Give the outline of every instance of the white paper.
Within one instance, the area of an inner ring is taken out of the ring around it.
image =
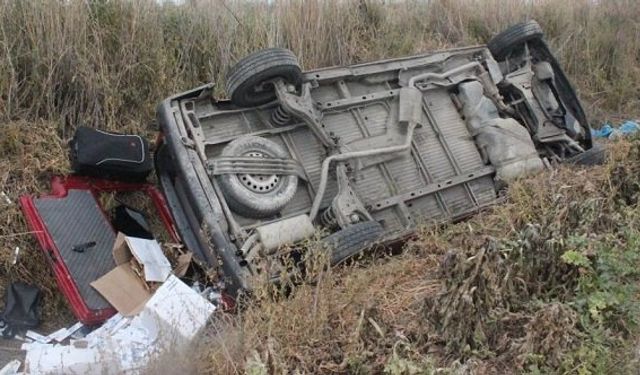
[[[164,255],[160,246],[156,240],[150,240],[126,236],[125,238],[130,250],[134,256],[143,266],[146,281],[160,282],[164,282],[171,273],[171,266],[168,260]]]
[[[60,341],[61,341],[72,335],[85,326],[84,325],[82,322],[78,322],[71,326],[72,327],[67,328],[67,336],[61,339]],[[59,338],[53,338],[57,340]]]
[[[52,333],[48,336],[49,339],[53,341],[60,342],[70,335],[68,332],[67,328],[62,328]]]
[[[102,332],[104,335],[95,336],[91,339],[75,340],[71,345],[39,344],[32,344],[25,348],[27,352],[25,362],[29,369],[29,373],[36,374],[83,374],[87,373],[112,374],[136,374],[144,370],[150,357],[154,350],[153,341],[143,326],[134,320],[125,319],[118,322],[119,329],[108,336],[106,330]],[[121,322],[125,323],[124,327]]]
[[[102,326],[87,334],[85,338],[87,340],[90,342],[99,342],[103,337],[107,337],[113,335],[113,333],[127,325],[130,321],[130,318],[126,318],[118,313],[104,322]]]
[[[0,370],[0,375],[12,375],[17,374],[19,368],[21,364],[22,363],[18,360],[13,360],[8,363],[1,369]]]
[[[41,344],[46,344],[50,342],[51,338],[48,337],[40,334],[36,332],[29,330],[25,333],[26,337],[31,339]]]
[[[201,329],[205,326],[208,319],[215,310],[215,306],[208,301],[176,277],[172,275],[161,286],[149,300],[140,314],[145,323],[152,322],[152,325],[158,326],[162,332],[173,332],[179,334],[183,340],[192,340]]]
[[[81,340],[74,341],[69,345],[42,344],[36,343],[22,345],[27,352],[25,363],[31,374],[91,373],[110,374],[134,374],[143,373],[154,355],[168,349],[174,349],[176,344],[188,344],[204,327],[215,307],[174,276],[169,276],[147,303],[141,313],[130,318],[117,314]]]
[[[53,344],[47,344],[39,343],[36,341],[32,341],[34,342],[26,342],[21,345],[21,350],[26,351],[32,350],[33,348],[38,347],[46,346],[50,346]]]
[[[61,342],[63,341],[74,333],[84,325],[80,322],[78,322],[72,326],[68,328],[62,328],[47,336],[49,339],[57,342]]]

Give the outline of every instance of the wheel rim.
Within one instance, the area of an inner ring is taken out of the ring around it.
[[[238,177],[243,186],[252,192],[264,194],[272,192],[278,186],[279,178],[276,174],[271,175],[253,174],[239,174]],[[243,156],[259,158],[270,158],[269,154],[259,151],[251,151],[244,154]]]

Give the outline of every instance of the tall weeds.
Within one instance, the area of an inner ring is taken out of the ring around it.
[[[81,123],[112,129],[141,129],[152,119],[155,103],[172,93],[205,82],[214,81],[221,96],[225,71],[234,61],[253,50],[269,46],[283,46],[293,49],[306,69],[416,53],[426,50],[486,42],[492,35],[513,23],[531,18],[537,19],[547,31],[548,37],[584,99],[592,104],[590,112],[599,120],[611,115],[637,116],[640,43],[639,32],[640,4],[632,0],[613,0],[605,2],[544,0],[533,2],[521,0],[411,0],[389,3],[373,0],[349,1],[327,0],[284,0],[271,3],[242,0],[192,0],[183,5],[161,4],[153,0],[37,1],[0,0],[0,116],[5,120],[42,118],[59,122],[61,133]]]
[[[402,1],[356,0],[187,0],[183,5],[147,0],[0,0],[0,189],[15,202],[20,194],[47,191],[49,175],[68,171],[63,140],[80,124],[115,130],[151,133],[155,104],[171,94],[207,82],[215,82],[217,95],[224,95],[224,76],[230,65],[252,50],[270,46],[291,48],[306,69],[421,53],[428,50],[482,43],[511,24],[533,18],[539,21],[559,59],[578,89],[593,122],[640,116],[640,3],[636,0],[406,0]],[[489,356],[488,372],[500,372],[506,363],[486,351],[511,354],[520,370],[566,366],[570,373],[596,371],[615,351],[610,339],[622,336],[632,312],[624,299],[637,291],[626,293],[626,286],[637,284],[635,253],[615,244],[625,239],[632,251],[638,240],[619,236],[624,229],[637,236],[637,215],[623,227],[603,233],[599,243],[607,246],[599,264],[588,266],[584,260],[596,259],[581,244],[570,243],[575,252],[553,253],[553,263],[570,271],[575,289],[562,298],[550,298],[548,290],[521,294],[550,302],[533,312],[520,307],[506,311],[515,304],[504,295],[492,297],[492,278],[476,294],[488,297],[486,306],[480,300],[450,299],[469,310],[440,311],[436,294],[443,281],[436,264],[453,245],[462,249],[482,249],[485,235],[517,241],[531,240],[504,234],[551,215],[562,208],[541,199],[537,192],[550,199],[566,190],[564,180],[584,189],[593,178],[564,172],[545,184],[525,183],[511,193],[515,198],[502,211],[462,224],[419,235],[407,253],[390,261],[372,260],[367,270],[341,271],[314,286],[302,286],[291,299],[250,308],[234,326],[214,337],[222,342],[200,352],[205,358],[204,370],[214,373],[259,369],[341,373],[413,373],[415,366],[429,373],[434,357],[449,366],[451,358]],[[16,204],[0,201],[0,292],[9,281],[20,280],[37,284],[45,293],[45,320],[57,328],[60,320],[72,320]],[[479,307],[517,313],[500,322],[491,321],[495,315],[480,312],[475,320],[463,313]],[[633,265],[632,282],[605,284],[619,274],[616,263]],[[466,342],[453,343],[434,353],[434,338],[464,337]],[[637,171],[609,185],[637,189]],[[527,270],[540,270],[545,258],[536,259],[538,267],[517,269],[519,279],[538,282]],[[428,318],[449,313],[448,326],[429,327]],[[512,267],[500,264],[499,252],[491,254],[497,274]],[[24,250],[15,266],[10,257],[17,246]],[[581,194],[560,203],[584,205]],[[550,350],[559,346],[574,347],[574,354]],[[574,332],[591,337],[576,344]],[[562,234],[560,238],[579,242],[579,237]],[[458,264],[456,276],[464,275],[467,269]],[[566,340],[547,345],[555,335]],[[600,331],[605,344],[594,345]],[[626,166],[638,164],[636,154]],[[623,210],[632,217],[633,204]],[[517,283],[504,290],[518,292]],[[637,369],[638,357],[627,367]],[[463,323],[479,323],[473,330]],[[569,226],[554,222],[561,230]],[[468,336],[453,334],[465,330]],[[498,329],[482,331],[498,324]]]

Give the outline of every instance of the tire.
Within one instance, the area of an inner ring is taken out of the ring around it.
[[[525,43],[537,39],[541,40],[544,35],[543,31],[539,24],[534,20],[517,24],[510,27],[492,38],[486,45],[496,60],[501,61],[509,54],[512,49],[516,48]]]
[[[339,264],[355,256],[382,238],[383,232],[383,227],[377,222],[371,220],[351,225],[328,236],[322,240],[323,247],[331,252],[330,260],[332,266]]]
[[[298,182],[298,177],[294,175],[279,176],[275,175],[267,176],[242,174],[226,174],[218,176],[220,187],[230,209],[243,216],[253,218],[266,218],[274,215],[283,209],[296,193]],[[243,136],[229,143],[222,151],[221,156],[247,156],[271,158],[289,158],[287,152],[278,144],[265,138],[254,136]]]
[[[606,148],[597,143],[593,143],[593,147],[580,154],[574,156],[566,160],[566,164],[567,163],[575,165],[588,166],[592,166],[601,165],[605,163],[606,159]]]
[[[243,58],[230,69],[226,77],[226,90],[233,104],[242,107],[255,107],[273,101],[276,97],[273,87],[263,87],[263,83],[276,78],[282,78],[287,84],[291,84],[298,88],[302,82],[302,73],[297,58],[290,50],[281,48],[271,48],[255,52]]]

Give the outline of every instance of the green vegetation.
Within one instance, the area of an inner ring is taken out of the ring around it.
[[[615,143],[609,165],[588,170],[564,168],[514,183],[504,203],[465,222],[437,227],[424,227],[397,257],[371,257],[349,267],[315,272],[315,282],[298,287],[289,298],[276,298],[267,290],[252,307],[212,329],[191,364],[204,373],[371,373],[404,374],[459,373],[551,373],[574,374],[634,373],[640,365],[637,318],[640,307],[640,215],[637,208],[640,189],[640,141]],[[0,199],[0,293],[8,280],[25,280],[43,288],[45,323],[54,328],[72,319],[15,203],[19,194],[43,192],[51,175],[68,171],[64,141],[79,123],[112,130],[139,132],[153,137],[154,105],[172,93],[214,80],[218,94],[223,95],[224,75],[229,65],[250,51],[271,45],[292,48],[306,69],[419,53],[427,50],[481,43],[509,25],[532,17],[538,20],[580,95],[594,124],[639,116],[640,3],[634,0],[591,1],[527,0],[335,1],[300,1],[198,0],[179,6],[147,0],[43,1],[0,0],[0,187],[15,204]],[[22,247],[18,264],[10,264],[14,247]]]

